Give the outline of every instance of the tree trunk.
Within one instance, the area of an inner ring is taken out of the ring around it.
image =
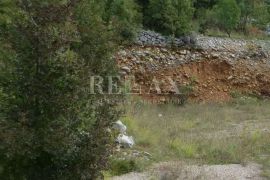
[[[226,31],[226,32],[229,38],[231,37],[231,31],[227,30]]]

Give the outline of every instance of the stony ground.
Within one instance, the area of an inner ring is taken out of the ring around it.
[[[208,102],[215,101],[226,101],[230,100],[232,92],[242,92],[252,94],[270,96],[270,65],[269,48],[267,49],[267,42],[261,41],[256,42],[243,40],[237,40],[209,37],[198,37],[196,48],[184,47],[173,48],[153,46],[140,46],[136,45],[120,51],[116,56],[118,64],[120,68],[120,73],[123,77],[130,76],[135,76],[136,83],[141,86],[143,96],[150,98],[159,99],[165,101],[171,98],[171,95],[176,93],[174,86],[176,84],[179,87],[192,86],[193,93],[188,94],[191,100]],[[149,89],[153,83],[153,79],[157,80],[160,86],[161,92],[153,92],[149,93]],[[169,79],[173,80],[175,84],[173,85]],[[159,94],[171,94],[164,96]]]
[[[257,164],[249,164],[244,166],[239,164],[219,165],[205,165],[201,166],[195,165],[186,165],[179,162],[166,162],[155,165],[152,169],[147,172],[141,173],[131,173],[121,176],[112,178],[111,180],[148,180],[152,179],[163,180],[183,180],[181,179],[190,180],[195,180],[193,179],[202,180],[258,180],[262,180],[266,179],[260,176],[261,172],[261,166]]]
[[[201,36],[197,36],[197,44],[198,46],[203,48],[204,49],[210,49],[224,51],[232,51],[239,52],[248,51],[250,47],[255,46],[259,47],[264,51],[269,51],[270,47],[270,42],[266,40],[249,40],[235,39],[220,37],[213,37]]]
[[[186,46],[193,46],[195,45],[203,49],[207,50],[211,49],[215,50],[230,51],[245,51],[247,50],[249,46],[253,46],[254,45],[259,47],[265,51],[269,51],[270,46],[270,42],[266,40],[250,40],[236,39],[221,37],[211,37],[199,35],[195,35],[195,34],[187,36],[176,38],[167,37],[155,32],[151,31],[143,31],[139,32],[135,41],[135,44],[143,46],[149,46],[162,47],[175,46],[179,48]]]

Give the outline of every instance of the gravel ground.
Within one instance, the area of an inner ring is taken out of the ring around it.
[[[249,46],[253,44],[262,47],[263,50],[269,52],[270,48],[270,41],[268,40],[247,40],[237,39],[222,37],[213,37],[198,35],[192,34],[194,35],[179,37],[181,38],[175,38],[173,43],[177,46],[181,47],[187,45],[194,45],[196,44],[206,50],[210,49],[226,51],[246,51]],[[135,44],[142,45],[154,46],[158,46],[162,47],[171,46],[171,38],[152,31],[142,30],[144,31],[139,32],[135,41]]]
[[[236,39],[220,37],[199,36],[201,35],[197,36],[197,44],[198,46],[203,48],[204,49],[212,49],[226,51],[248,51],[248,48],[251,44],[256,45],[262,47],[263,50],[267,52],[269,52],[270,48],[270,41],[266,40],[248,40]]]
[[[151,179],[164,180],[181,180],[183,179],[188,180],[192,180],[196,179],[201,180],[264,180],[264,178],[260,176],[261,172],[261,166],[257,164],[249,164],[245,166],[239,164],[219,165],[204,165],[200,166],[196,165],[185,165],[179,162],[166,162],[155,165],[152,169],[147,172],[143,173],[132,173],[117,177],[114,177],[110,180],[147,180]]]

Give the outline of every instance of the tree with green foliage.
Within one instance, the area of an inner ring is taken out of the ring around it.
[[[111,96],[100,93],[95,94],[87,93],[90,86],[90,77],[99,75],[103,77],[116,74],[115,62],[111,58],[116,45],[110,38],[116,35],[111,33],[112,27],[106,27],[102,18],[103,10],[101,0],[62,0],[5,0],[6,6],[0,6],[0,121],[0,179],[4,180],[65,179],[95,179],[100,177],[100,173],[106,166],[111,144],[111,139],[107,128],[118,118],[119,113]],[[104,90],[108,89],[103,85]]]
[[[261,29],[265,29],[270,19],[269,9],[268,8],[267,1],[263,0],[238,0],[238,2],[241,12],[240,28],[245,34],[249,34],[248,33],[247,29],[249,25],[253,25]]]
[[[205,17],[206,11],[209,11],[210,10],[217,4],[218,0],[195,0],[194,5],[195,11],[194,15],[195,13],[194,17],[200,20]],[[203,17],[200,16],[204,15],[203,16]]]
[[[13,2],[9,0],[3,0],[1,1],[0,2],[0,20],[1,24],[0,25],[2,25],[10,22],[11,20],[9,15],[7,14],[11,14],[15,13],[12,11],[14,10],[13,7]]]
[[[145,16],[146,26],[147,27],[158,32],[162,33],[166,35],[174,35],[177,37],[183,35],[187,33],[191,30],[191,24],[194,10],[192,1],[186,0],[150,0],[149,3],[148,8],[148,12]]]
[[[106,3],[106,7],[105,18],[107,22],[112,24],[116,27],[117,33],[121,35],[123,41],[124,40],[131,40],[135,37],[137,29],[141,27],[142,21],[142,14],[140,13],[140,9],[138,4],[133,0],[108,0]]]
[[[232,30],[236,28],[239,22],[240,18],[240,10],[235,0],[220,0],[215,8],[216,15],[217,21],[217,25],[227,33],[230,38],[231,34]]]
[[[136,0],[137,3],[140,7],[142,14],[142,23],[144,27],[146,25],[146,21],[145,17],[147,14],[149,2],[149,0]]]
[[[173,6],[174,6],[176,10],[178,22],[177,20],[176,25],[177,29],[176,31],[176,35],[179,36],[187,33],[191,31],[193,29],[191,29],[193,14],[194,14],[193,1],[191,0],[173,0]]]
[[[195,0],[194,5],[195,8],[198,9],[204,8],[205,9],[210,9],[212,8],[217,4],[218,0]]]

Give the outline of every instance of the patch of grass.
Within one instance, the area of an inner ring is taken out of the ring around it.
[[[110,166],[110,171],[109,171],[112,176],[115,176],[128,173],[130,172],[137,171],[141,170],[138,162],[134,160],[126,159],[121,160],[119,159],[113,159],[112,161],[111,159]]]
[[[270,138],[270,102],[267,100],[261,100],[255,97],[250,96],[244,97],[239,95],[233,102],[224,104],[188,104],[182,107],[169,104],[163,105],[158,105],[140,104],[140,106],[129,106],[127,110],[127,115],[123,120],[128,128],[128,134],[134,136],[136,144],[135,149],[152,153],[154,162],[173,160],[189,161],[191,160],[199,163],[210,164],[216,164],[245,163],[251,161],[255,161],[264,165],[264,175],[270,177],[269,173],[270,161]]]
[[[169,145],[170,150],[174,153],[180,158],[180,157],[185,158],[195,158],[197,153],[198,153],[198,147],[194,144],[189,143],[185,143],[180,140],[176,139],[178,140],[173,140]]]

